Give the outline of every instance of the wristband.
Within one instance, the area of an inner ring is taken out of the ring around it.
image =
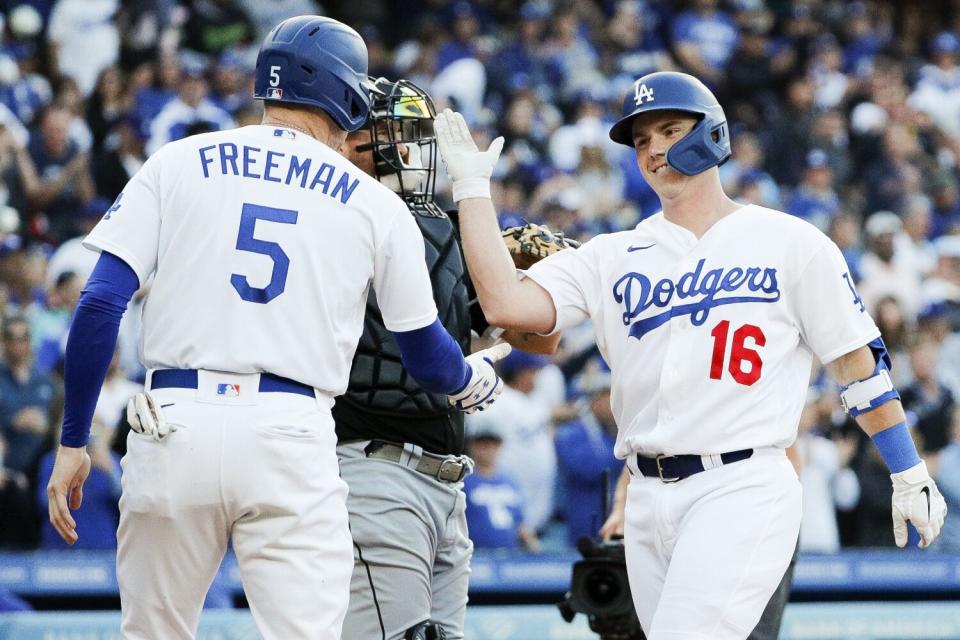
[[[916,465],[921,462],[914,442],[905,423],[898,423],[870,437],[881,454],[891,473],[899,473]]]
[[[483,198],[490,199],[491,195],[489,178],[479,177],[461,179],[453,182],[452,187],[452,195],[454,202],[459,202],[462,200],[470,198]]]

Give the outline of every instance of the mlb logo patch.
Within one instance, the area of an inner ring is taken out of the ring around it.
[[[217,385],[217,394],[227,397],[238,397],[240,394],[240,384],[235,384],[221,383]]]
[[[267,99],[282,99],[283,91],[281,88],[273,87],[267,89],[266,96]]]
[[[285,138],[294,139],[296,134],[292,131],[285,129],[278,129],[280,128],[274,130],[274,137],[281,137]]]

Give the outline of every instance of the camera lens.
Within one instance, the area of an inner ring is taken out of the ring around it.
[[[608,605],[616,601],[622,595],[622,584],[615,574],[609,571],[603,570],[598,570],[590,574],[584,581],[586,594],[598,606]]]

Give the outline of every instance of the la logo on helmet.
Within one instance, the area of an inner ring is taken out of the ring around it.
[[[635,96],[634,96],[636,105],[639,106],[644,102],[654,102],[654,94],[653,90],[647,87],[645,83],[638,81],[635,84]]]

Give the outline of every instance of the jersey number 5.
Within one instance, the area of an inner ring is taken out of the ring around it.
[[[231,284],[243,300],[256,303],[266,304],[284,292],[289,266],[289,258],[278,243],[257,239],[254,236],[256,221],[261,220],[285,224],[296,224],[298,215],[297,211],[267,207],[244,202],[242,210],[236,249],[264,255],[272,259],[273,263],[270,281],[265,288],[251,287],[246,276],[235,274],[231,274]]]
[[[752,385],[761,377],[762,363],[759,352],[746,346],[746,339],[751,339],[755,345],[761,347],[765,345],[766,339],[764,334],[758,325],[744,324],[733,332],[728,369],[730,374],[737,383],[747,386]],[[711,334],[714,339],[714,345],[709,378],[717,380],[721,379],[728,335],[730,324],[729,320],[724,320],[716,325]]]

